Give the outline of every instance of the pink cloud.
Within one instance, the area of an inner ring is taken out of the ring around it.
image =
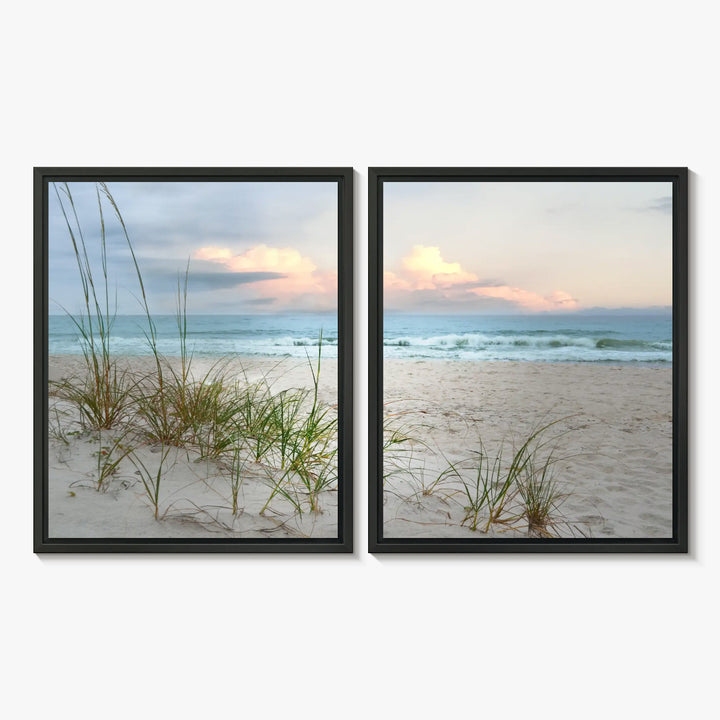
[[[384,286],[386,290],[391,289],[404,290],[408,290],[412,289],[412,285],[409,281],[402,278],[390,271],[384,271]]]
[[[474,296],[504,300],[526,311],[535,312],[573,310],[579,307],[578,301],[565,291],[557,290],[545,296],[533,291],[507,285],[472,287],[473,283],[480,283],[477,275],[464,269],[459,262],[445,261],[438,246],[414,245],[409,255],[403,257],[399,272],[384,271],[384,289],[387,297],[402,304],[410,300],[412,292],[421,291],[425,292],[424,301],[428,300],[428,293],[435,296],[439,301],[456,302],[466,301]]]
[[[409,283],[413,289],[420,290],[435,289],[441,287],[447,287],[461,283],[477,281],[477,276],[462,269],[460,263],[454,262],[447,262],[442,258],[439,247],[431,246],[415,245],[409,255],[402,259],[402,263],[406,277],[405,281]]]
[[[510,301],[526,310],[533,311],[569,310],[576,309],[579,305],[576,299],[564,291],[557,290],[546,297],[536,293],[522,288],[505,286],[471,288],[470,292],[481,297],[491,297]]]
[[[255,246],[239,254],[235,254],[228,248],[209,246],[198,249],[194,254],[194,258],[218,263],[231,272],[272,272],[284,274],[284,278],[263,280],[253,283],[252,288],[257,297],[274,297],[278,304],[296,307],[301,298],[303,307],[310,307],[317,310],[334,308],[336,303],[337,273],[333,271],[318,272],[316,264],[309,258],[292,248],[273,248],[263,244]]]
[[[263,245],[258,245],[240,254],[233,255],[231,250],[227,248],[209,247],[200,248],[195,254],[195,258],[221,262],[232,272],[265,271],[293,274],[310,274],[316,269],[316,265],[308,258],[304,257],[296,250],[292,248],[274,248]]]

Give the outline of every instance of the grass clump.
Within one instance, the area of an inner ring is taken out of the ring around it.
[[[236,395],[238,399],[236,418],[239,430],[248,441],[248,449],[256,463],[261,463],[272,449],[276,424],[273,420],[275,412],[276,401],[266,380],[256,383],[236,387]]]
[[[74,315],[65,310],[78,332],[81,350],[85,361],[87,372],[84,377],[53,384],[56,395],[74,404],[79,410],[83,419],[91,429],[110,429],[123,419],[130,399],[130,388],[126,373],[119,370],[111,350],[111,331],[116,315],[116,306],[110,302],[106,230],[100,188],[96,185],[96,192],[100,223],[100,239],[99,243],[100,263],[99,271],[91,260],[72,194],[67,183],[53,184],[58,201],[71,241],[78,270],[83,300],[83,310]]]
[[[526,465],[523,478],[518,482],[518,492],[522,502],[523,516],[527,524],[528,534],[537,537],[552,537],[557,534],[556,529],[557,520],[561,517],[560,507],[568,496],[562,489],[554,476],[554,462],[550,454],[540,466],[536,467],[534,457]]]
[[[242,446],[236,445],[233,450],[229,475],[232,504],[232,513],[234,516],[238,514],[239,508],[238,500],[244,477],[245,465],[247,461]]]
[[[317,368],[308,361],[312,375],[312,402],[309,413],[299,425],[299,430],[293,442],[293,466],[308,495],[311,511],[319,511],[318,498],[320,493],[337,480],[335,461],[337,453],[337,416],[333,409],[319,402],[318,395],[322,354],[322,332],[321,330],[318,345]]]
[[[386,404],[382,430],[383,456],[383,486],[388,486],[395,476],[410,478],[414,481],[419,479],[422,486],[422,494],[431,494],[429,487],[425,484],[422,473],[416,473],[415,462],[416,448],[421,447],[429,451],[430,447],[419,438],[420,429],[405,419],[409,413],[405,411],[396,411],[389,409]]]
[[[127,433],[126,431],[118,437],[109,437],[104,444],[102,431],[100,431],[98,441],[99,446],[96,453],[97,457],[97,476],[96,483],[98,492],[105,489],[109,481],[117,472],[122,460],[132,452],[132,446],[125,442]]]
[[[154,511],[154,516],[155,520],[159,520],[159,499],[161,483],[164,471],[164,466],[171,448],[161,444],[159,452],[160,457],[156,469],[150,470],[138,455],[134,452],[129,454],[129,459],[135,467],[141,479],[146,495],[149,500]]]
[[[519,444],[515,443],[511,452],[506,452],[506,443],[502,441],[493,455],[479,439],[479,447],[469,458],[456,462],[446,461],[446,467],[428,487],[430,491],[438,486],[458,488],[456,492],[446,490],[445,497],[460,496],[464,514],[461,524],[473,531],[488,532],[494,527],[517,530],[524,527],[530,536],[551,537],[560,518],[559,508],[566,497],[554,477],[553,470],[556,461],[555,448],[548,450],[548,445],[558,439],[545,437],[549,430],[564,418],[537,427]]]
[[[53,386],[57,396],[69,402],[78,409],[83,426],[93,430],[109,430],[117,426],[127,415],[132,396],[132,384],[126,371],[118,371],[115,361],[99,378],[92,365],[89,372],[81,376],[54,382]]]
[[[261,512],[264,513],[275,496],[279,494],[288,500],[299,513],[303,512],[302,498],[306,499],[310,512],[319,512],[319,495],[337,482],[336,458],[337,454],[337,418],[334,408],[321,403],[318,398],[322,355],[322,331],[319,337],[317,363],[316,367],[308,357],[308,363],[312,376],[312,389],[308,391],[295,391],[289,394],[280,392],[276,397],[271,396],[265,407],[268,415],[261,425],[270,430],[271,446],[277,454],[281,474],[271,479],[271,493]],[[302,408],[306,400],[311,400],[309,410],[304,413]]]
[[[554,461],[552,452],[544,453],[547,442],[544,438],[545,433],[561,420],[557,420],[541,426],[533,431],[512,453],[508,464],[503,459],[503,443],[493,458],[480,441],[480,449],[474,452],[474,475],[472,481],[466,482],[463,476],[459,475],[468,503],[465,507],[466,515],[463,521],[474,531],[482,524],[485,533],[494,525],[513,526],[522,518],[527,519],[529,531],[531,520],[536,517],[534,513],[539,507],[531,505],[543,497],[554,497],[550,471]],[[547,509],[548,514],[553,506],[549,505]]]

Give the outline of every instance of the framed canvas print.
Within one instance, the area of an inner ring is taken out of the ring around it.
[[[372,552],[687,552],[687,247],[688,177],[687,168],[372,168],[369,175],[370,229],[370,475],[369,544]]]
[[[35,552],[350,552],[352,544],[352,169],[342,168],[36,168],[34,177],[35,255]]]

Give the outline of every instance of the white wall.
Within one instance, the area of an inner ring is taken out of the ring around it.
[[[3,333],[2,531],[4,695],[13,718],[377,717],[704,718],[716,707],[719,578],[717,429],[717,282],[720,187],[717,96],[717,28],[711,2],[629,2],[352,2],[73,2],[15,3],[5,6],[2,36],[2,281]],[[688,165],[692,170],[692,555],[685,557],[371,557],[365,553],[366,503],[367,167],[374,165]],[[357,432],[356,553],[354,557],[36,557],[31,552],[31,263],[31,166],[352,165],[357,169]]]

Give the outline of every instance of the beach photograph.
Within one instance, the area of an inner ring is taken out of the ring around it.
[[[382,183],[382,516],[382,538],[493,540],[653,540],[673,538],[673,187],[670,181],[448,181],[388,179]]]
[[[47,319],[47,538],[85,541],[90,539],[263,541],[338,540],[343,497],[339,435],[342,410],[339,392],[338,281],[339,201],[338,182],[327,179],[168,180],[51,180],[47,185],[48,314]]]

